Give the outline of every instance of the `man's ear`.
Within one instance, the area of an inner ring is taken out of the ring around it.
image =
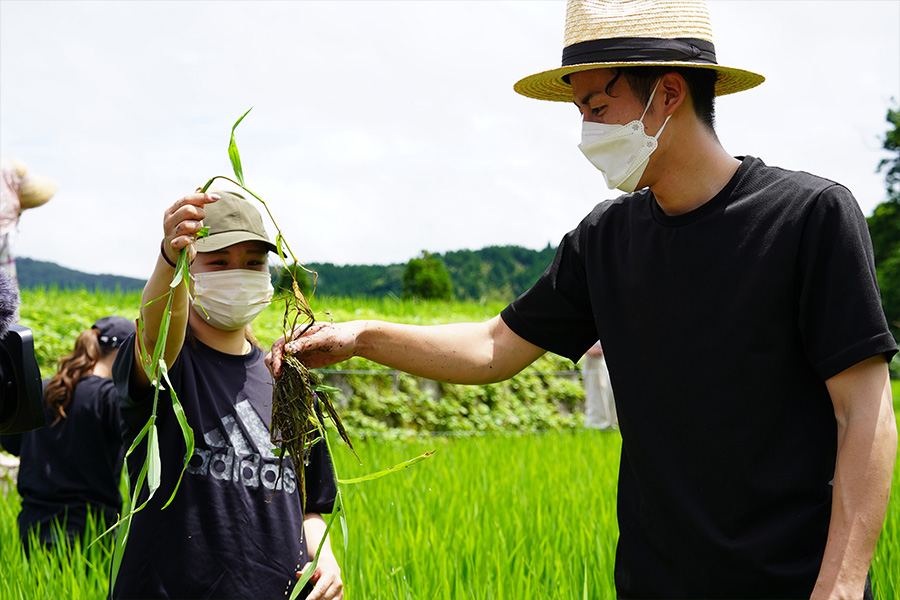
[[[657,104],[657,109],[662,111],[662,116],[667,117],[674,113],[686,100],[688,93],[688,86],[683,76],[676,72],[669,72],[662,76],[658,88],[656,96],[659,98],[659,104],[655,99],[654,104]]]

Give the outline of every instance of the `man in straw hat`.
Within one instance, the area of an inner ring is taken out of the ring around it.
[[[548,350],[577,361],[598,338],[602,339],[615,392],[623,443],[618,488],[619,539],[615,569],[617,592],[622,598],[859,598],[872,593],[866,576],[885,514],[897,444],[886,363],[897,350],[881,309],[866,221],[848,189],[815,176],[770,167],[754,156],[734,157],[722,148],[713,129],[714,97],[750,89],[763,81],[762,75],[717,65],[706,6],[702,2],[570,0],[567,12],[562,66],[520,80],[514,89],[533,98],[576,103],[583,120],[581,151],[603,173],[608,186],[628,193],[598,205],[561,243],[553,263],[533,287],[487,323],[421,327],[369,321],[317,325],[294,340],[274,345],[269,365],[277,375],[282,352],[294,352],[312,368],[359,356],[438,381],[483,384],[511,377]]]

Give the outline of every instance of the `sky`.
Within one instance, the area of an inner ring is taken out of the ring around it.
[[[301,263],[400,264],[419,254],[511,244],[537,249],[556,243],[599,202],[617,196],[579,152],[580,116],[572,104],[538,101],[517,95],[511,86],[522,77],[559,66],[566,4],[561,0],[455,1],[217,2],[55,2],[0,0],[0,157],[20,157],[37,173],[58,179],[60,190],[47,205],[23,213],[15,243],[16,254],[87,272],[147,278],[157,259],[164,209],[215,175],[232,175],[227,149],[233,123],[252,107],[236,132],[247,187],[266,200],[277,224]],[[762,86],[717,100],[717,132],[724,147],[734,155],[754,155],[771,165],[812,172],[847,185],[867,216],[886,198],[883,173],[877,173],[888,108],[900,101],[900,0],[838,1],[712,0],[710,9],[718,63],[764,74]]]

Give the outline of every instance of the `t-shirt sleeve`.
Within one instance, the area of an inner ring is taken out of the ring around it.
[[[577,362],[588,348],[594,344],[598,338],[587,285],[583,243],[587,222],[583,223],[564,237],[551,264],[535,284],[501,312],[501,317],[509,328],[522,338],[539,347]]]
[[[867,358],[883,353],[889,361],[898,348],[889,331],[880,300],[871,242],[865,218],[852,194],[844,186],[832,185],[821,192],[806,216],[798,254],[799,315],[798,323],[807,356],[821,378],[827,379]]]
[[[306,512],[323,513],[332,513],[336,496],[336,485],[330,457],[325,440],[320,440],[310,448],[309,464],[305,468],[307,495]]]
[[[101,384],[98,390],[99,409],[99,417],[110,442],[121,446],[122,442],[121,433],[119,398],[114,382],[109,379],[104,379]]]
[[[322,513],[332,513],[337,492],[335,478],[330,455],[325,439],[321,439],[309,448],[309,458],[308,463],[305,467],[305,477],[307,494],[305,512]],[[321,411],[317,405],[316,410],[321,421],[323,417]]]

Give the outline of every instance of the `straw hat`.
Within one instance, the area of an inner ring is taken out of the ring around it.
[[[564,47],[561,67],[531,75],[514,84],[515,91],[525,96],[543,100],[572,102],[572,92],[566,78],[571,73],[600,68],[648,66],[694,67],[714,70],[719,74],[714,92],[718,96],[746,90],[758,85],[766,79],[757,73],[717,65],[708,9],[704,1],[642,0],[569,0],[566,14]]]
[[[22,210],[41,206],[50,200],[56,192],[59,186],[57,181],[48,177],[38,175],[31,171],[23,160],[15,158],[9,158],[7,164],[12,167],[19,181],[18,188],[19,203]]]

